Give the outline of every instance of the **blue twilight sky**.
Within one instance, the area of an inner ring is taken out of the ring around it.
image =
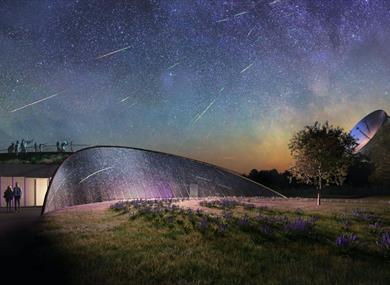
[[[169,152],[202,160],[246,173],[253,168],[273,168],[284,169],[291,163],[287,143],[292,134],[306,124],[328,120],[349,130],[359,118],[376,109],[390,110],[390,1],[382,0],[329,1],[311,0],[241,0],[215,1],[207,0],[73,1],[69,0],[31,1],[0,0],[0,145],[7,146],[10,141],[23,138],[49,144],[66,139],[79,143],[96,144],[120,144]]]

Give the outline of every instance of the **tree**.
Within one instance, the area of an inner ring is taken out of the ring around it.
[[[339,127],[334,127],[327,122],[323,124],[316,122],[312,125],[306,127],[295,134],[290,140],[289,147],[292,157],[294,160],[294,164],[289,170],[291,174],[298,182],[313,185],[317,188],[317,205],[321,205],[321,191],[323,187],[331,184],[342,185],[348,172],[348,169],[352,163],[353,159],[353,151],[357,144],[354,138],[349,134],[345,132]]]

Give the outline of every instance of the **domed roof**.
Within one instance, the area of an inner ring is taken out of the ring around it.
[[[45,198],[43,214],[69,206],[116,200],[133,199],[186,198],[195,197],[218,196],[251,196],[280,197],[284,196],[263,185],[259,184],[233,172],[213,165],[182,157],[164,153],[140,149],[124,147],[100,146],[83,149],[68,157],[58,168],[51,182]]]

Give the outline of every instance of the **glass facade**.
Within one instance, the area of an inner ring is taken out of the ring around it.
[[[21,207],[36,206],[42,206],[44,201],[45,196],[47,191],[49,182],[49,178],[38,178],[16,177],[0,177],[1,196],[0,203],[1,208],[6,206],[5,200],[3,197],[4,193],[8,186],[14,187],[17,182],[21,189],[22,195],[20,202]]]
[[[254,196],[277,197],[282,195],[260,184],[254,182],[242,176],[222,168],[205,163],[173,155],[139,149],[120,147],[94,147],[85,149],[75,153],[66,159],[59,167],[53,178],[47,194],[43,211],[44,213],[70,206],[107,201],[127,199],[182,198],[191,198],[211,196]]]

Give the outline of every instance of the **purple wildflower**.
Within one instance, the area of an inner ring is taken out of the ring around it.
[[[237,220],[238,226],[244,228],[244,227],[248,227],[249,225],[249,216],[245,214],[242,218],[240,218]]]
[[[311,231],[315,223],[316,222],[309,219],[306,220],[300,217],[299,217],[294,220],[290,221],[286,224],[285,228],[287,232],[294,233],[298,234],[307,233]]]
[[[270,226],[266,224],[262,224],[260,227],[260,231],[263,235],[267,235],[268,236],[272,234],[272,230]]]
[[[224,235],[228,227],[228,224],[223,222],[219,223],[218,224],[217,232],[222,235]]]
[[[336,239],[336,246],[339,248],[344,249],[348,249],[356,243],[358,239],[357,235],[354,233],[350,233],[352,234],[343,234],[339,235]]]
[[[345,231],[349,230],[351,223],[349,219],[345,217],[342,217],[340,221],[341,224],[344,230],[347,230]]]
[[[377,242],[378,245],[380,249],[381,249],[387,254],[389,254],[390,252],[390,232],[385,232],[381,234]]]
[[[267,216],[264,216],[260,214],[258,215],[257,215],[255,219],[256,219],[256,221],[264,223],[269,223],[269,220]]]
[[[357,219],[369,222],[372,221],[377,218],[372,212],[368,212],[365,210],[356,209],[352,210],[352,216]]]
[[[196,215],[200,216],[204,213],[203,212],[201,209],[197,208],[196,211]]]
[[[205,232],[208,228],[209,225],[208,224],[207,218],[206,217],[202,217],[199,223],[199,230],[203,232]]]

